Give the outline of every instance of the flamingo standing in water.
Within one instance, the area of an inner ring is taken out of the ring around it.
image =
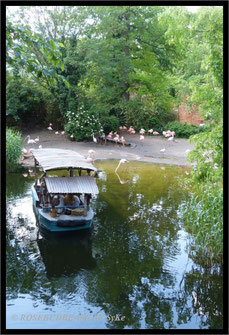
[[[129,162],[125,159],[121,159],[119,162],[118,166],[116,167],[115,172],[117,172],[117,171],[121,164],[123,164]]]

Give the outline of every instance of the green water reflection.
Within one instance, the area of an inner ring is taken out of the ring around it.
[[[183,183],[186,168],[155,165],[147,163],[131,162],[121,165],[117,175],[113,172],[119,161],[97,161],[95,166],[103,171],[97,181],[100,191],[98,197],[93,199],[93,206],[96,214],[93,231],[61,236],[55,236],[42,232],[38,233],[32,206],[30,187],[33,181],[18,175],[7,176],[7,268],[8,328],[93,328],[129,328],[138,329],[143,328],[162,329],[185,328],[189,329],[212,328],[222,328],[222,276],[219,269],[208,269],[194,262],[188,255],[188,237],[179,218],[178,206],[186,199],[188,192]],[[75,315],[75,319],[71,321],[53,319],[46,322],[23,322],[12,320],[11,313],[48,313],[55,315],[64,311]],[[118,314],[124,316],[124,321],[111,321],[111,317]],[[79,318],[79,315],[87,315],[86,321]]]

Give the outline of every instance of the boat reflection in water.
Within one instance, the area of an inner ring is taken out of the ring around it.
[[[45,229],[40,228],[39,232],[41,237],[37,241],[40,252],[47,272],[46,274],[48,278],[59,277],[63,275],[68,276],[73,274],[77,274],[80,270],[90,270],[96,267],[96,260],[93,256],[92,249],[91,230],[88,231],[68,232],[54,235]]]

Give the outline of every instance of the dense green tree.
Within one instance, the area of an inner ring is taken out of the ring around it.
[[[163,70],[168,70],[171,66],[175,56],[176,51],[174,47],[167,44],[163,28],[159,24],[157,16],[164,9],[160,7],[140,7],[130,6],[112,7],[108,6],[106,7],[93,7],[88,8],[88,16],[95,22],[91,25],[86,25],[84,34],[88,37],[81,40],[79,46],[86,53],[87,71],[81,82],[85,90],[85,94],[91,102],[91,108],[97,111],[101,118],[105,119],[113,115],[123,122],[131,123],[138,128],[150,126],[150,119],[158,109],[162,112],[170,110],[172,98],[169,93],[169,87],[166,74]],[[138,112],[138,118],[135,117],[135,112]]]
[[[223,249],[223,220],[222,216],[223,196],[222,184],[223,180],[223,18],[222,7],[202,8],[197,14],[192,28],[199,44],[207,45],[204,56],[201,62],[201,67],[202,75],[197,75],[189,82],[191,93],[190,100],[194,103],[198,104],[206,124],[206,132],[191,136],[191,141],[195,142],[195,148],[189,155],[189,160],[195,163],[195,168],[193,171],[193,179],[196,188],[196,192],[188,208],[184,211],[186,214],[186,222],[192,231],[197,229],[197,242],[201,247],[203,254],[208,255],[207,260],[212,259],[216,259],[221,260]]]

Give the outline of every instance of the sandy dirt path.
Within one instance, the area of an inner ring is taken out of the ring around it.
[[[43,148],[55,148],[72,150],[78,152],[84,156],[88,156],[88,150],[93,149],[95,152],[95,159],[121,159],[145,161],[155,163],[182,165],[191,165],[186,161],[187,154],[186,150],[190,150],[195,146],[189,143],[187,139],[175,139],[175,142],[168,140],[162,136],[145,136],[144,140],[140,140],[139,134],[131,135],[124,133],[126,140],[126,142],[132,144],[129,146],[123,147],[117,144],[110,143],[104,144],[94,143],[93,141],[89,142],[77,142],[68,140],[65,136],[60,134],[56,135],[55,130],[51,131],[45,129],[39,130],[23,131],[22,135],[23,141],[23,147],[27,149],[34,148],[38,148],[41,144]],[[26,139],[27,134],[34,140],[39,135],[39,141],[35,144],[27,144],[28,138]],[[22,164],[25,166],[33,166],[33,160],[29,158],[23,160]],[[165,147],[164,153],[159,151]]]

